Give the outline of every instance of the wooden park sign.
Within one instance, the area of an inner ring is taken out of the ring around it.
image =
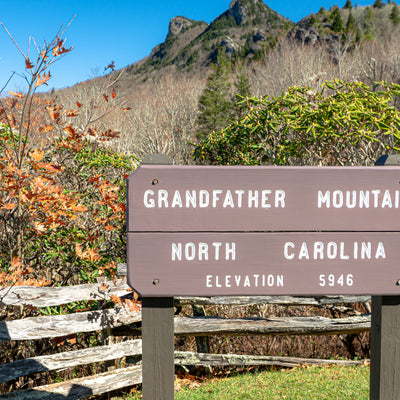
[[[145,165],[140,167],[128,178],[128,283],[144,296],[282,295],[322,295],[345,294],[400,295],[400,245],[400,167],[375,168],[369,167],[259,167],[171,166]]]
[[[361,167],[241,167],[142,165],[128,178],[127,230],[128,234],[128,284],[142,295],[143,383],[143,399],[172,400],[174,396],[174,333],[173,296],[256,295],[323,295],[362,294],[372,295],[370,400],[397,399],[400,388],[398,373],[400,366],[400,176],[399,159],[387,161],[385,168]],[[149,164],[165,164],[156,158],[150,158]]]

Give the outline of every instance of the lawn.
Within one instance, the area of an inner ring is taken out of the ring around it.
[[[227,378],[209,378],[200,383],[189,380],[177,380],[175,385],[181,388],[175,395],[175,400],[227,400],[276,400],[280,399],[293,400],[308,400],[312,399],[327,400],[367,400],[369,396],[369,366],[339,367],[335,366],[319,367],[301,367],[288,370],[274,370],[242,374]],[[125,397],[126,400],[135,400],[140,399],[141,393],[137,392]]]

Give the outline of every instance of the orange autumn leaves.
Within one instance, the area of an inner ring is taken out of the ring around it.
[[[50,229],[55,229],[61,225],[65,225],[69,220],[76,218],[77,213],[83,212],[88,209],[79,204],[79,196],[67,194],[55,178],[65,169],[60,165],[49,162],[43,162],[44,155],[44,151],[34,148],[27,156],[27,163],[23,164],[22,168],[17,168],[10,159],[5,156],[0,161],[1,180],[0,185],[0,207],[6,214],[2,216],[6,219],[12,217],[7,212],[11,214],[18,208],[19,217],[26,219],[25,230],[32,230],[38,235],[43,235]]]
[[[36,279],[34,276],[34,270],[30,267],[23,266],[24,265],[19,257],[14,257],[11,263],[11,265],[8,271],[0,270],[0,281],[2,286],[18,286],[22,285],[37,286],[45,286],[50,284],[50,282],[44,278]]]
[[[0,287],[21,284],[38,285],[49,284],[45,277],[52,280],[51,284],[87,282],[100,273],[113,277],[115,270],[115,260],[124,260],[124,238],[125,202],[121,177],[127,173],[126,168],[120,173],[112,169],[119,168],[120,163],[108,165],[108,159],[113,159],[114,155],[106,154],[108,150],[98,144],[118,137],[120,132],[110,129],[102,129],[101,119],[116,108],[119,100],[112,84],[103,89],[98,99],[90,101],[85,98],[76,99],[73,108],[67,109],[45,94],[36,95],[36,90],[39,86],[46,85],[51,78],[49,67],[56,59],[72,50],[66,47],[64,39],[57,35],[51,42],[44,42],[43,48],[35,47],[38,54],[36,59],[18,49],[23,56],[27,87],[25,92],[12,91],[0,99],[0,220]],[[114,71],[114,62],[107,67]]]
[[[7,129],[2,131],[0,154],[0,217],[5,221],[23,221],[21,241],[28,241],[36,238],[57,235],[58,229],[78,229],[80,233],[80,242],[74,246],[77,259],[94,266],[109,276],[113,276],[113,267],[104,257],[104,250],[100,252],[100,243],[104,242],[106,231],[110,234],[121,229],[125,215],[125,205],[119,187],[99,173],[88,176],[85,185],[87,193],[81,192],[70,185],[65,185],[70,178],[67,166],[63,165],[60,150],[65,148],[70,159],[85,146],[85,140],[76,128],[67,124],[62,128],[66,135],[60,139],[49,136],[44,140],[39,142],[41,146],[31,148],[27,153],[19,169],[15,162],[12,148],[18,141]],[[39,276],[34,280],[31,273],[22,275],[19,268],[12,268],[0,274],[0,286],[27,284],[41,285],[50,283]],[[16,241],[10,248],[10,257],[17,258],[26,271],[34,271],[33,265],[24,254],[24,248],[28,247],[23,242],[20,249]],[[6,223],[3,227],[3,236],[16,237],[16,231]],[[90,208],[87,197],[90,192],[91,201]]]
[[[118,135],[113,131],[100,132],[95,128],[90,127],[83,132],[74,126],[71,120],[78,114],[78,110],[64,110],[61,106],[35,98],[32,102],[31,126],[35,126],[35,136],[31,135],[29,140],[18,135],[18,115],[23,96],[6,97],[4,104],[10,105],[12,112],[0,113],[0,164],[0,218],[6,221],[23,221],[22,234],[19,243],[14,243],[10,248],[10,257],[17,257],[27,270],[33,270],[32,265],[24,255],[24,248],[28,248],[23,241],[41,237],[53,236],[60,229],[77,229],[81,231],[79,244],[75,245],[75,256],[86,265],[91,265],[109,276],[113,276],[113,267],[104,257],[99,249],[100,243],[105,240],[104,235],[119,231],[123,225],[126,207],[123,194],[120,193],[120,187],[93,169],[92,174],[87,177],[84,186],[88,192],[83,192],[66,183],[76,178],[69,177],[68,166],[81,150],[85,152],[88,142],[86,138],[90,136],[97,140],[108,140]],[[29,275],[15,275],[11,268],[7,273],[8,279],[0,279],[0,286],[8,285],[31,284],[41,285],[49,283],[38,275],[36,281]],[[12,237],[17,233],[6,224],[2,227],[4,236]],[[18,165],[18,143],[22,143],[21,151],[23,162]],[[86,194],[90,193],[91,201],[90,208]],[[6,121],[12,121],[12,128],[7,125]]]

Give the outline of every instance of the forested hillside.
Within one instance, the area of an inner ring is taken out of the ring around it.
[[[229,10],[218,17],[209,25],[179,17],[171,19],[166,41],[152,50],[149,57],[123,70],[116,71],[104,77],[99,77],[74,87],[53,93],[66,106],[72,107],[75,102],[90,98],[101,98],[106,87],[113,87],[118,94],[117,98],[129,111],[108,112],[109,104],[105,104],[104,117],[99,123],[104,127],[112,127],[121,133],[120,138],[110,144],[116,150],[134,154],[140,158],[145,154],[155,152],[165,152],[177,163],[192,163],[192,146],[208,133],[222,128],[244,116],[248,109],[247,104],[239,99],[236,95],[255,97],[279,96],[291,87],[304,87],[319,91],[324,81],[363,82],[374,91],[374,82],[383,81],[390,83],[399,83],[399,7],[396,3],[375,1],[369,6],[358,7],[350,1],[346,2],[343,8],[335,7],[327,10],[322,7],[317,13],[307,16],[296,24],[278,15],[261,1],[239,0],[231,3]],[[101,114],[101,106],[96,113]]]

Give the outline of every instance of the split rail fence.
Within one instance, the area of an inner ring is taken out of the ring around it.
[[[47,371],[58,371],[79,366],[121,359],[139,360],[136,364],[124,363],[128,366],[115,369],[99,374],[17,391],[1,394],[0,399],[80,399],[89,396],[107,393],[141,383],[142,379],[142,368],[140,362],[142,351],[142,340],[136,339],[113,344],[54,354],[35,357],[0,365],[0,384],[16,378]],[[325,335],[360,333],[370,331],[370,314],[333,319],[322,317],[283,317],[236,319],[200,316],[188,317],[176,316],[174,320],[175,335],[203,337],[214,335]],[[56,338],[78,333],[101,331],[105,330],[109,334],[117,336],[137,336],[141,321],[141,312],[127,309],[123,307],[116,307],[109,309],[105,309],[61,315],[35,317],[0,322],[0,342],[41,340],[47,338]],[[129,288],[125,279],[119,279],[115,282],[105,282],[65,287],[38,288],[34,287],[19,287],[7,288],[0,291],[1,306],[15,306],[28,305],[34,307],[56,306],[84,300],[106,301],[113,295],[122,297],[127,295]],[[348,364],[357,362],[266,356],[247,356],[231,354],[212,354],[175,351],[175,365],[203,365],[224,366],[247,365],[273,365],[289,367],[306,363],[311,364]],[[220,305],[239,306],[255,304],[276,304],[321,306],[331,304],[370,302],[370,296],[299,297],[285,296],[249,297],[175,298],[175,305],[189,304],[194,306],[209,305]]]

